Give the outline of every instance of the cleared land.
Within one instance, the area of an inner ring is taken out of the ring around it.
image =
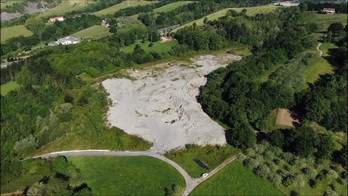
[[[165,188],[171,189],[172,184],[176,184],[177,194],[182,193],[185,188],[185,182],[183,178],[173,167],[162,161],[149,157],[69,157],[68,160],[75,164],[78,169],[80,169],[82,175],[92,190],[92,193],[96,195],[165,195]]]
[[[271,184],[267,181],[253,174],[251,170],[243,166],[240,161],[235,161],[230,164],[208,180],[204,182],[192,191],[190,195],[282,195],[282,193]]]
[[[74,36],[83,39],[96,39],[107,36],[113,34],[111,33],[110,33],[108,28],[100,25],[95,25],[93,26],[92,26],[77,32],[72,35]]]
[[[127,8],[129,3],[129,7],[140,6],[146,5],[149,4],[154,3],[157,1],[153,1],[137,0],[127,0],[129,1],[124,1],[120,3],[105,9],[93,13],[94,15],[99,16],[112,15],[117,11],[121,9]]]
[[[293,116],[293,113],[287,109],[281,108],[280,108],[277,113],[277,117],[276,122],[277,125],[284,126],[294,127],[294,123],[298,123],[298,119],[297,121]]]
[[[180,2],[176,2],[168,4],[158,8],[154,9],[154,12],[158,13],[163,12],[168,12],[177,8],[181,6],[186,5],[192,3],[191,1],[178,1]]]
[[[16,25],[18,26],[14,26],[1,28],[1,42],[4,42],[9,39],[14,37],[18,37],[22,35],[23,36],[25,37],[33,35],[33,33],[27,29],[26,29],[24,25]]]
[[[215,168],[225,160],[237,154],[240,151],[228,145],[222,146],[205,146],[203,147],[195,145],[189,145],[183,149],[173,150],[167,153],[166,152],[166,157],[170,158],[184,168],[190,176],[196,178],[201,177],[202,174],[210,172],[211,170]],[[196,158],[203,162],[210,169],[205,169],[196,163],[194,159]]]
[[[224,129],[215,122],[202,110],[201,105],[197,102],[196,97],[199,93],[199,87],[206,83],[205,75],[218,68],[225,66],[233,61],[242,59],[241,57],[230,54],[220,55],[221,56],[206,55],[197,57],[192,59],[193,63],[189,65],[184,65],[178,62],[161,64],[140,70],[128,70],[127,73],[136,80],[122,79],[110,79],[103,81],[103,85],[113,103],[109,109],[107,119],[111,126],[119,127],[129,134],[134,134],[140,136],[154,144],[154,146],[150,149],[154,152],[164,152],[178,147],[182,147],[186,144],[209,145],[222,144],[226,144]]]
[[[344,24],[345,26],[347,23],[347,14],[326,14],[312,13],[308,13],[307,20],[308,18],[309,22],[312,22],[318,25],[318,31],[320,32],[327,31],[327,30],[331,23],[338,22],[340,22]]]
[[[11,91],[16,89],[19,88],[19,84],[18,83],[14,81],[9,81],[11,82],[7,82],[6,84],[1,85],[1,95],[5,96],[7,94]]]
[[[82,0],[84,1],[76,0],[66,0],[59,4],[58,6],[48,10],[48,11],[41,14],[39,16],[43,17],[47,17],[54,16],[63,15],[66,13],[68,13],[74,11],[78,11],[86,7],[91,4],[93,4],[96,2],[92,0]]]
[[[279,8],[279,7],[271,5],[265,5],[263,6],[252,7],[238,8],[226,8],[211,14],[199,19],[193,21],[177,28],[173,30],[173,32],[177,31],[179,29],[184,27],[193,25],[194,21],[198,26],[203,25],[204,18],[208,18],[208,20],[213,20],[217,19],[226,15],[227,11],[232,9],[237,11],[239,12],[244,9],[248,10],[246,14],[249,16],[253,16],[257,14],[265,14],[275,10]]]
[[[143,44],[139,39],[136,43],[126,46],[120,48],[120,51],[127,53],[132,53],[134,49],[137,44],[145,51],[147,52],[152,51],[159,53],[165,52],[169,52],[173,46],[177,44],[177,40],[174,40],[166,42],[154,42],[152,47],[149,47],[149,44],[152,42],[146,41]]]

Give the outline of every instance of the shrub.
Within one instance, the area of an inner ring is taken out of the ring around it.
[[[270,169],[265,165],[261,165],[263,166],[260,166],[254,169],[254,173],[259,176],[263,178],[266,178],[270,172]]]
[[[283,177],[282,184],[286,187],[293,185],[295,183],[295,179],[293,175],[290,175],[286,176],[284,179]]]
[[[316,180],[312,179],[310,179],[309,182],[310,187],[312,188],[316,188],[317,183]]]
[[[275,163],[271,162],[269,163],[267,163],[268,168],[269,166],[270,171],[275,172],[278,168],[278,167]]]
[[[274,155],[278,157],[282,155],[283,152],[281,148],[273,146],[270,146],[269,149],[271,151],[275,154]]]
[[[295,181],[298,186],[303,187],[304,187],[306,183],[305,178],[303,175],[304,174],[299,174],[295,175]]]
[[[286,152],[284,153],[283,153],[281,157],[282,157],[282,160],[283,158],[286,162],[290,162],[293,158],[294,157],[293,154]]]
[[[13,148],[14,152],[18,154],[28,152],[28,151],[36,149],[38,145],[37,141],[31,133],[28,137],[16,142],[15,143]]]
[[[324,196],[337,196],[338,194],[336,192],[332,191],[325,191],[324,194]]]
[[[299,196],[299,193],[297,191],[293,190],[290,192],[290,196]]]
[[[274,157],[274,153],[270,151],[266,151],[264,154],[264,158],[268,160],[272,160]]]
[[[249,148],[245,150],[245,154],[250,157],[254,157],[256,154],[255,150],[253,148]]]
[[[259,162],[257,160],[249,158],[248,158],[244,160],[243,163],[245,166],[251,169],[256,168],[259,164]]]
[[[326,174],[328,178],[329,177],[331,179],[337,179],[338,175],[337,172],[331,169],[329,169]]]
[[[278,174],[274,173],[276,174],[270,173],[267,178],[270,182],[276,185],[280,185],[282,181],[282,177]]]

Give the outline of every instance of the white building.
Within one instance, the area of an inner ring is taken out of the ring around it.
[[[297,3],[290,1],[283,1],[281,2],[277,2],[273,3],[273,5],[278,6],[290,7],[293,6],[297,6],[301,3]]]
[[[48,21],[48,22],[53,23],[56,21],[64,21],[64,17],[63,16],[59,16],[57,17],[51,17]]]
[[[76,44],[80,42],[80,40],[79,39],[72,36],[66,36],[68,37],[61,38],[56,41],[52,42],[51,42],[47,45],[51,46],[62,45],[67,45]]]
[[[323,11],[325,13],[330,13],[334,14],[335,12],[335,8],[324,8]]]

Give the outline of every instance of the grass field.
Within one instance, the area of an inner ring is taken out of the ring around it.
[[[333,65],[331,65],[325,57],[328,57],[329,55],[328,53],[329,49],[333,49],[338,47],[333,43],[323,43],[320,47],[320,48],[323,52],[323,56],[321,57],[319,57],[319,56],[315,58],[314,62],[307,67],[304,72],[304,77],[307,83],[314,83],[319,77],[321,75],[328,73],[333,73],[334,69]],[[318,53],[320,52],[316,50],[312,52]]]
[[[306,17],[309,22],[312,22],[318,25],[318,31],[322,32],[323,31],[327,31],[328,28],[330,24],[336,22],[340,22],[344,24],[345,26],[347,23],[347,14],[324,14],[312,13],[308,13],[308,16]]]
[[[121,9],[127,8],[128,6],[127,1],[124,1],[120,3],[102,10],[101,10],[97,12],[92,13],[97,16],[114,15],[115,12]],[[129,7],[140,6],[141,6],[149,4],[157,2],[155,1],[136,0],[128,0],[129,4]]]
[[[63,2],[56,7],[53,8],[48,10],[48,11],[41,14],[38,16],[45,17],[49,17],[54,16],[63,15],[70,12],[74,11],[78,11],[86,7],[91,4],[95,3],[95,1],[91,0],[85,0],[81,1],[77,0],[63,0]]]
[[[178,194],[182,193],[185,188],[185,183],[184,179],[176,169],[164,162],[150,157],[69,157],[68,160],[75,164],[78,169],[80,169],[82,175],[91,189],[94,195],[164,195],[165,193],[164,188],[170,188],[174,183],[178,190]]]
[[[120,50],[126,53],[132,53],[134,48],[135,48],[136,44],[139,44],[143,50],[144,49],[146,52],[153,51],[158,53],[169,52],[171,49],[171,47],[178,43],[176,42],[178,41],[174,40],[166,42],[154,42],[152,47],[149,47],[150,42],[148,41],[142,43],[141,40],[137,40],[136,43],[132,44],[128,46],[121,47]]]
[[[92,26],[77,32],[72,35],[78,38],[85,39],[96,39],[107,36],[113,34],[111,33],[110,33],[108,28],[100,25],[96,25]]]
[[[322,57],[318,57],[320,56],[316,57],[315,61],[306,68],[304,72],[304,77],[307,83],[314,83],[319,77],[321,75],[328,73],[333,73],[334,68],[327,60]]]
[[[14,26],[1,28],[1,42],[4,42],[9,39],[13,37],[18,37],[22,35],[26,37],[29,36],[33,35],[33,33],[27,29],[26,29],[24,25],[16,25],[18,26]]]
[[[154,12],[159,13],[164,12],[168,12],[177,8],[181,6],[186,5],[191,3],[193,2],[187,1],[178,1],[180,2],[176,2],[168,4],[158,8],[154,9]]]
[[[225,160],[230,157],[237,154],[240,151],[228,145],[222,147],[212,146],[207,146],[203,147],[195,145],[191,145],[183,149],[177,150],[173,150],[167,153],[166,156],[174,161],[184,168],[187,173],[191,176],[196,178],[200,177],[203,173],[207,173],[215,168]],[[201,167],[193,160],[197,158],[202,161],[205,165],[209,167],[208,170]]]
[[[271,184],[267,181],[253,174],[251,170],[243,166],[240,161],[235,161],[226,167],[213,176],[208,180],[200,185],[192,191],[190,195],[248,195],[282,195],[282,193]]]
[[[11,81],[6,83],[2,85],[1,86],[1,95],[5,96],[5,95],[11,91],[16,89],[19,88],[19,84],[18,83],[14,81]]]
[[[203,25],[204,18],[208,18],[208,20],[213,20],[217,19],[226,15],[227,11],[231,9],[235,10],[239,12],[244,9],[247,9],[247,13],[245,13],[249,16],[253,16],[257,14],[268,13],[278,8],[277,6],[269,5],[266,5],[262,6],[253,7],[243,8],[226,8],[206,16],[202,18],[198,19],[179,27],[178,28],[173,30],[173,32],[177,31],[179,29],[184,27],[193,25],[194,21],[198,26]]]

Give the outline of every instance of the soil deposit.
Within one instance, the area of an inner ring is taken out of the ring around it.
[[[232,62],[242,58],[239,56],[228,54],[216,56],[210,55],[200,56],[192,59],[190,65],[186,65],[179,63],[167,63],[141,69],[133,70],[127,70],[127,74],[135,80],[123,79],[108,79],[102,82],[104,87],[109,94],[112,104],[109,109],[107,119],[110,126],[115,126],[123,130],[129,134],[137,135],[153,143],[152,152],[164,152],[174,148],[186,146],[184,144],[213,145],[217,144],[221,145],[226,143],[224,129],[210,118],[202,109],[196,98],[199,93],[199,88],[206,83],[206,75],[219,67],[223,67]]]

